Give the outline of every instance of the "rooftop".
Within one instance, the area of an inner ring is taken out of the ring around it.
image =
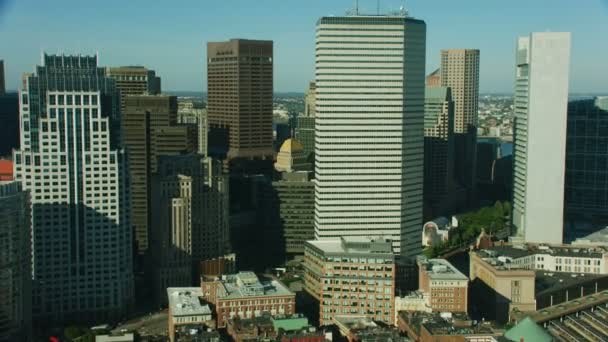
[[[188,288],[168,288],[167,291],[171,312],[173,316],[182,316],[205,315],[211,315],[211,310],[208,304],[202,299],[203,294],[200,287],[190,287]]]
[[[391,241],[381,237],[377,238],[357,237],[343,237],[339,238],[327,239],[309,241],[306,243],[313,246],[327,254],[362,254],[366,255],[373,254],[378,254],[391,255],[393,254]]]
[[[505,246],[495,246],[489,249],[481,250],[474,252],[480,257],[497,268],[502,268],[515,269],[522,268],[524,266],[512,263],[513,260],[535,255],[549,255],[557,257],[599,258],[601,258],[608,252],[606,248],[600,247],[585,247],[578,245],[548,246],[541,245],[527,245],[523,247]]]
[[[608,247],[608,225],[603,229],[595,232],[583,237],[577,239],[573,242],[573,246],[585,245],[589,245],[604,246]]]
[[[276,280],[260,280],[256,274],[252,272],[238,272],[240,273],[230,275],[222,276],[221,283],[225,292],[218,294],[218,297],[223,299],[238,298],[257,296],[282,296],[295,295],[283,284]]]
[[[519,321],[528,316],[536,322],[541,323],[552,320],[593,307],[600,305],[605,305],[608,301],[608,290],[596,293],[595,293],[566,302],[562,303],[532,312],[523,312],[515,310],[511,314],[514,320]]]
[[[469,316],[463,313],[437,313],[409,312],[403,311],[399,313],[400,318],[405,321],[418,336],[423,325],[432,335],[496,335],[500,332],[490,323],[481,323],[471,320]]]
[[[135,337],[133,333],[126,333],[124,334],[100,335],[95,336],[95,342],[133,342],[135,341]]]
[[[427,259],[420,263],[421,267],[425,267],[425,271],[428,276],[433,280],[468,280],[468,277],[463,274],[451,264],[451,263],[444,259]]]

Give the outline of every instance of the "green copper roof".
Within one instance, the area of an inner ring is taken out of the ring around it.
[[[278,329],[282,329],[287,332],[290,331],[297,331],[309,326],[308,319],[305,317],[296,317],[294,318],[273,318],[272,320],[275,331],[278,331]]]
[[[520,342],[520,341],[527,342],[550,342],[554,341],[551,335],[547,332],[530,318],[531,317],[526,317],[515,326],[509,330],[505,333],[505,337],[511,341]]]

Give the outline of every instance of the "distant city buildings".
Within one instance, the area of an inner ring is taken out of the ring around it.
[[[201,284],[204,299],[213,305],[217,319],[217,328],[223,328],[227,326],[228,320],[235,317],[246,318],[258,317],[265,313],[272,315],[293,315],[295,311],[295,293],[291,292],[285,285],[276,280],[263,280],[251,272],[240,272],[236,274],[222,276],[220,279],[203,280]]]
[[[152,174],[157,171],[158,157],[164,155],[175,155],[187,152],[196,152],[198,148],[197,125],[177,125],[177,100],[176,96],[156,95],[131,95],[124,98],[124,109],[122,115],[123,142],[127,146],[129,154],[129,168],[131,184],[131,214],[138,254],[144,255],[148,248],[148,237],[151,219],[151,208],[150,194]]]
[[[394,324],[394,306],[396,269],[395,258],[391,241],[381,238],[373,239],[358,237],[343,237],[305,242],[304,266],[305,270],[305,290],[319,302],[320,325],[330,325],[335,323],[334,317],[344,315],[361,315],[390,324]]]
[[[543,32],[533,33],[528,37],[522,37],[518,39],[515,96],[515,125],[513,209],[512,222],[518,239],[523,239],[525,242],[559,244],[563,242],[564,191],[566,160],[566,136],[568,89],[570,54],[570,33]]]
[[[231,172],[255,173],[269,170],[274,156],[272,119],[273,105],[273,41],[233,39],[225,42],[211,42],[207,44],[208,100],[209,151],[212,156],[227,159],[228,163],[232,163]]]
[[[475,49],[450,49],[441,51],[441,61],[440,76],[441,86],[450,88],[452,99],[454,103],[455,175],[459,183],[467,189],[467,202],[470,206],[475,203],[476,199],[475,191],[476,187],[476,142],[478,122],[479,90],[479,69],[480,51]]]
[[[29,195],[22,187],[19,182],[6,181],[0,180],[0,237],[0,251],[0,305],[1,320],[0,327],[0,341],[19,341],[28,342],[32,341],[32,273],[31,215],[31,207]]]
[[[315,197],[315,236],[320,239],[353,236],[363,237],[373,235],[390,237],[396,253],[408,258],[419,254],[421,250],[419,228],[422,223],[424,139],[423,131],[424,111],[424,75],[426,32],[426,25],[423,21],[399,15],[391,16],[365,16],[354,15],[343,17],[323,17],[318,21],[316,38]]]
[[[97,66],[97,58],[93,56],[45,55],[43,65],[36,67],[36,73],[28,75],[20,92],[21,148],[13,153],[15,177],[30,194],[32,206],[32,234],[34,295],[33,299],[34,315],[43,322],[121,319],[133,305],[132,231],[129,219],[130,203],[126,154],[117,143],[115,136],[120,135],[118,91],[112,78],[106,77],[104,69]]]
[[[608,97],[599,97],[594,99],[574,101],[568,104],[568,116],[566,154],[565,189],[565,216],[568,221],[579,221],[608,226]]]

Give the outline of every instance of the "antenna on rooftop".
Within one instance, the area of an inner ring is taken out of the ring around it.
[[[355,15],[359,15],[359,1],[357,0],[355,0]]]
[[[377,0],[377,15],[380,15],[380,0]]]

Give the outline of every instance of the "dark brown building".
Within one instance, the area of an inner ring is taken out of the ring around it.
[[[139,254],[144,254],[148,247],[148,234],[151,214],[149,210],[150,204],[151,174],[156,173],[158,157],[162,155],[175,155],[190,152],[197,152],[197,125],[177,125],[177,98],[173,96],[156,95],[126,96],[124,111],[122,115],[122,128],[123,140],[128,150],[131,187],[131,221],[134,227],[136,240]]]
[[[207,46],[208,89],[209,154],[224,159],[230,164],[231,171],[257,172],[261,164],[272,168],[273,150],[272,112],[273,108],[273,41],[233,39],[225,42],[210,42]]]
[[[4,65],[4,61],[2,60],[0,60],[0,95],[4,95],[6,90],[5,89],[5,84]]]

